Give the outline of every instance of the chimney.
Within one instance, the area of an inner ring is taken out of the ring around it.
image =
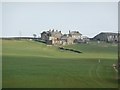
[[[51,32],[51,29],[49,29],[49,32]]]
[[[54,32],[54,29],[51,31]]]

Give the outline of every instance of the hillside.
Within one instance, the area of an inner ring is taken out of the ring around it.
[[[70,52],[63,51],[58,49],[58,47],[54,46],[48,46],[45,44],[39,42],[31,41],[24,41],[26,40],[21,41],[17,40],[19,41],[14,40],[10,41],[12,40],[6,40],[4,41],[3,42],[3,55],[9,55],[24,56],[28,56],[45,57],[49,57],[53,58],[57,57],[62,58],[116,58],[117,60],[117,48],[116,44],[110,44],[104,43],[98,44],[94,42],[92,42],[88,44],[79,44],[71,45],[63,46],[67,48],[72,48],[83,52],[82,54],[78,54]],[[60,56],[62,55],[63,57]],[[93,55],[95,56],[92,56]]]
[[[50,87],[55,88],[53,87],[60,88],[78,88],[76,87],[83,88],[99,88],[97,87],[104,88],[113,88],[117,87],[117,74],[114,69],[113,70],[112,64],[117,62],[117,46],[113,44],[109,44],[105,43],[97,44],[96,42],[92,42],[88,44],[79,44],[64,46],[66,48],[71,48],[79,50],[83,52],[79,54],[74,52],[66,51],[59,50],[57,46],[48,46],[45,44],[33,41],[25,40],[3,40],[2,45],[3,52],[2,58],[3,56],[3,87],[11,87],[18,88],[22,87],[23,88],[27,87],[32,88],[40,88],[44,87],[48,88]],[[100,58],[101,62],[99,63],[98,61]]]

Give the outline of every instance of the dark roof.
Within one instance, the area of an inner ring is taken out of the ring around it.
[[[74,35],[81,35],[83,34],[79,33],[79,31],[73,31],[69,32],[69,34]]]
[[[66,34],[62,35],[61,38],[62,40],[66,40],[68,37],[68,35]]]
[[[117,35],[118,33],[106,32],[101,32],[100,34],[112,35]]]
[[[95,36],[95,37],[99,35],[103,35],[103,34],[108,36],[109,35],[118,35],[118,33],[106,32],[102,32],[98,34]]]
[[[119,35],[118,34],[118,33],[106,32],[102,32],[98,34],[91,39],[94,39],[99,37],[103,37],[104,35],[104,37],[112,35],[113,36]]]
[[[50,36],[62,35],[61,31],[55,30],[57,31],[44,31],[40,34],[46,34]]]

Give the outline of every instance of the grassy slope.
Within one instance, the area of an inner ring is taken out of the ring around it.
[[[47,46],[44,44],[32,41],[15,41],[13,40],[9,41],[5,40],[7,41],[3,41],[3,87],[54,87],[76,87],[89,88],[104,87],[108,87],[112,88],[113,87],[117,87],[117,83],[116,78],[117,75],[112,66],[113,63],[116,63],[117,55],[117,47],[109,44],[102,44],[96,45],[96,43],[90,43],[89,45],[85,44],[79,45],[70,45],[65,47],[67,47],[81,50],[83,52],[82,54],[78,54],[70,52],[61,51],[54,47]],[[97,63],[99,58],[101,59],[101,63]]]

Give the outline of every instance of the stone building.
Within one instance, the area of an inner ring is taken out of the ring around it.
[[[83,36],[79,39],[75,39],[74,42],[77,43],[88,43],[90,41],[89,37],[85,36]]]
[[[47,31],[45,31],[41,33],[41,39],[45,41],[49,40],[50,33]]]
[[[45,31],[41,33],[41,39],[45,41],[47,43],[45,44],[59,45],[64,45],[69,44],[67,45],[75,43],[74,41],[82,38],[82,34],[77,31],[72,31],[70,32],[69,30],[69,34],[66,34],[62,35],[61,31],[55,30],[54,32],[54,28],[53,30]]]
[[[64,34],[61,38],[62,45],[66,45],[67,44],[68,45],[73,44],[75,39],[68,35],[69,34]]]
[[[61,44],[60,39],[62,35],[61,31],[56,30],[56,31],[53,30],[55,29],[51,30],[45,32],[45,31],[41,33],[41,39],[45,41],[47,44],[51,44],[55,45],[56,44],[60,44],[60,42]]]
[[[82,34],[77,31],[69,31],[69,36],[70,36],[75,39],[81,39],[82,35]]]

